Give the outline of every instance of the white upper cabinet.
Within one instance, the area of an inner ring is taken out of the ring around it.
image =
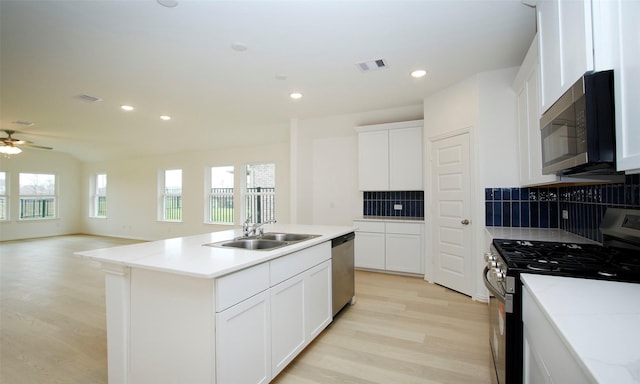
[[[541,0],[536,3],[538,22],[538,39],[540,60],[541,114],[545,111],[576,81],[586,72],[614,69],[614,77],[616,136],[616,162],[618,171],[636,172],[640,170],[640,110],[637,106],[640,98],[640,40],[638,36],[638,20],[640,20],[640,1],[620,0]]]
[[[640,1],[618,0],[598,2],[594,9],[595,20],[599,22],[598,29],[605,32],[596,35],[597,48],[602,50],[609,49],[610,64],[614,71],[614,87],[617,154],[616,152],[617,171],[640,171],[640,108],[638,108],[640,96]]]
[[[387,129],[382,131],[362,132],[358,134],[359,153],[358,157],[359,161],[359,190],[382,191],[389,189],[389,156],[388,133]]]
[[[423,120],[357,127],[359,148],[359,189],[365,191],[423,190],[422,161],[422,138]]]
[[[554,175],[542,175],[542,166],[541,134],[539,120],[539,111],[538,52],[537,37],[532,43],[514,82],[513,87],[517,94],[518,114],[519,154],[519,174],[521,186],[529,186],[547,184],[558,182],[559,178]]]
[[[580,1],[574,0],[542,0],[537,3],[538,40],[539,44],[541,89],[541,112],[545,111],[573,84],[588,71],[594,70],[593,28],[591,6],[591,0]]]

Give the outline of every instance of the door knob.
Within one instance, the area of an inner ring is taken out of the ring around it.
[[[461,222],[461,224],[465,225],[469,225],[470,221],[467,219],[463,219]]]

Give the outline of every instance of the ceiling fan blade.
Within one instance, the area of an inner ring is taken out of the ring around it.
[[[30,148],[38,149],[51,150],[54,148],[50,147],[42,146],[38,145],[28,144],[23,145]]]

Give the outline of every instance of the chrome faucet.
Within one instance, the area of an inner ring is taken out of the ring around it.
[[[261,223],[254,223],[252,226],[250,223],[250,218],[249,216],[243,224],[243,235],[246,237],[254,236],[256,235],[261,236],[265,233],[262,227],[263,225],[268,224],[276,223],[276,220],[271,220]]]

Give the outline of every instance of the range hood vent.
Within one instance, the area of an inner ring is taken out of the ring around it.
[[[388,65],[385,59],[381,58],[379,59],[371,60],[363,62],[358,63],[357,65],[359,69],[363,72],[366,72],[374,70],[383,69],[388,67]]]

